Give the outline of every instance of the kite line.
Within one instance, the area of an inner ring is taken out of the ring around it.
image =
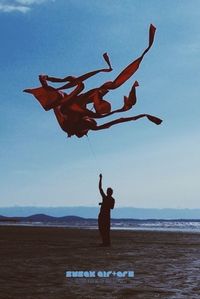
[[[91,154],[96,165],[97,172],[100,173],[102,172],[100,169],[96,153],[95,154],[94,147],[92,145],[91,141],[88,135],[85,136],[88,138],[86,138],[88,142],[88,145],[90,149]]]

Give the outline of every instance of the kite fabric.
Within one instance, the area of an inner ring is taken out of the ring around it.
[[[87,134],[90,129],[95,131],[109,128],[114,125],[125,122],[135,121],[141,118],[145,117],[150,121],[158,125],[163,121],[159,118],[148,114],[140,114],[132,117],[120,118],[106,123],[102,125],[98,125],[95,119],[99,119],[110,116],[115,113],[120,113],[130,110],[136,103],[136,89],[139,85],[137,81],[135,81],[128,96],[124,96],[124,103],[122,108],[111,111],[111,104],[103,98],[110,90],[116,89],[126,82],[138,69],[143,58],[152,46],[154,39],[156,29],[151,23],[149,30],[149,44],[140,57],[135,60],[126,67],[113,81],[109,81],[98,87],[85,92],[83,92],[85,87],[83,82],[93,76],[101,72],[111,72],[112,68],[109,57],[106,52],[102,55],[107,65],[107,68],[98,69],[90,72],[78,77],[68,76],[64,78],[60,78],[50,77],[46,75],[40,75],[39,79],[42,87],[31,89],[26,89],[23,91],[32,94],[46,111],[53,109],[58,122],[60,126],[68,135],[68,137],[74,136],[81,137]],[[57,89],[48,85],[47,81],[55,83],[66,83]],[[90,110],[87,106],[89,104],[93,104],[95,112]],[[69,88],[75,88],[69,93],[63,92]]]

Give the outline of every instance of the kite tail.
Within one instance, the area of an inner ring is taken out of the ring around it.
[[[112,68],[109,57],[107,53],[107,52],[103,54],[103,57],[107,64],[108,64],[109,68],[109,69],[113,69]]]
[[[141,118],[146,117],[152,122],[158,125],[161,124],[162,120],[154,116],[147,114],[140,114],[132,117],[122,118],[117,119],[96,127],[92,128],[92,130],[100,130],[109,128],[114,125],[117,124],[131,121],[135,121]]]
[[[149,120],[157,125],[159,125],[163,122],[162,121],[161,119],[151,115],[146,115],[146,116]]]
[[[137,99],[136,94],[136,87],[140,86],[139,85],[138,81],[135,81],[130,92],[128,97],[124,96],[124,105],[122,109],[122,111],[126,111],[132,108],[132,106],[136,104]]]
[[[109,89],[115,89],[119,87],[124,83],[137,71],[144,56],[149,50],[151,47],[153,43],[156,29],[151,23],[149,30],[149,44],[147,48],[144,51],[141,56],[134,61],[125,68],[118,76],[113,82],[109,82],[105,83],[102,87]]]

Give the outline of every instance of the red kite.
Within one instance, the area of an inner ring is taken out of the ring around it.
[[[83,93],[84,87],[84,81],[93,76],[101,72],[111,72],[112,70],[111,64],[107,53],[104,53],[103,57],[108,66],[108,68],[101,69],[90,72],[78,77],[68,76],[62,79],[60,78],[50,77],[46,75],[40,75],[39,78],[42,86],[38,88],[23,90],[26,92],[33,94],[45,110],[53,109],[58,122],[63,130],[68,134],[68,138],[74,135],[81,137],[87,134],[89,130],[99,130],[106,129],[116,124],[136,120],[144,117],[158,125],[162,122],[162,120],[154,116],[147,114],[142,114],[131,117],[117,119],[106,123],[102,125],[98,125],[95,119],[103,118],[111,115],[115,113],[124,112],[132,108],[132,106],[136,104],[136,87],[139,85],[137,81],[134,83],[128,97],[124,97],[124,104],[122,108],[112,111],[111,110],[111,104],[103,98],[109,91],[118,88],[128,80],[137,70],[144,56],[152,46],[156,29],[153,25],[150,25],[149,32],[149,44],[140,57],[135,60],[126,67],[113,81],[109,81],[98,87],[90,90]],[[58,83],[66,82],[63,86],[56,88],[48,85],[47,81]],[[88,109],[87,105],[92,103],[96,112],[94,112]],[[68,94],[62,90],[74,87],[74,90]]]

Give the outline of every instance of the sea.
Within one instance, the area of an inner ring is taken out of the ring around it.
[[[196,233],[200,233],[200,220],[142,220],[118,220],[116,218],[113,224],[111,220],[111,230],[146,231],[152,231],[181,232]],[[50,227],[64,227],[68,228],[87,229],[98,229],[97,222],[91,224],[90,221],[82,223],[77,222],[73,223],[64,223],[46,222],[36,221],[32,222],[22,222],[18,223],[8,222],[0,222],[0,225],[19,226],[27,226]]]

